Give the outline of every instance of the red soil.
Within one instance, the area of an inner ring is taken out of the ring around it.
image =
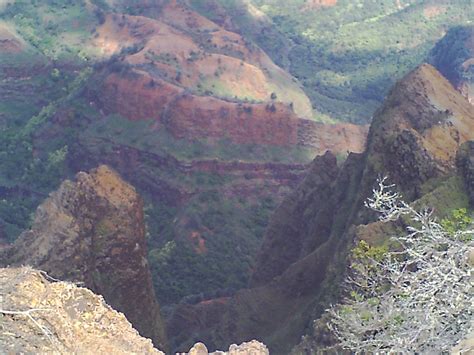
[[[144,72],[134,71],[125,75],[112,74],[104,81],[103,94],[99,99],[106,110],[118,113],[132,120],[152,119],[165,126],[176,138],[229,138],[233,143],[246,144],[252,143],[289,146],[300,145],[314,148],[316,153],[322,153],[328,149],[338,153],[349,151],[360,152],[364,149],[367,127],[345,124],[328,125],[298,118],[288,106],[280,103],[242,104],[209,97],[191,95],[179,87],[159,79],[153,79]]]

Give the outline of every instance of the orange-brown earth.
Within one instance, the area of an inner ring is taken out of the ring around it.
[[[294,110],[300,116],[309,118],[313,116],[311,104],[299,85],[289,74],[274,64],[264,52],[235,33],[228,31],[175,1],[171,1],[162,11],[159,17],[155,19],[138,16],[131,16],[115,14],[106,16],[105,23],[98,28],[92,43],[102,51],[103,55],[109,56],[132,46],[137,46],[126,57],[126,62],[135,66],[145,67],[148,72],[169,82],[197,93],[235,100],[240,99],[263,101],[269,101],[272,93],[276,94],[275,100],[289,104],[293,103]]]
[[[155,19],[117,14],[110,14],[105,17],[105,21],[97,30],[93,43],[107,56],[122,53],[114,73],[109,71],[102,83],[100,94],[95,97],[105,112],[119,114],[131,120],[156,120],[155,129],[166,128],[174,137],[187,139],[204,138],[214,140],[225,138],[237,144],[255,144],[289,146],[301,145],[314,149],[314,155],[324,153],[328,148],[336,153],[362,152],[368,128],[347,124],[326,125],[312,121],[312,109],[309,100],[295,80],[286,72],[274,64],[263,51],[240,36],[223,28],[176,1],[170,1]],[[331,5],[324,2],[319,5]]]
[[[310,146],[315,149],[314,155],[320,154],[329,149],[336,153],[359,152],[363,150],[368,127],[349,124],[325,124],[299,118],[288,105],[276,102],[258,103],[239,103],[222,100],[214,97],[192,95],[178,86],[153,77],[142,71],[135,70],[125,75],[111,73],[104,82],[103,93],[99,98],[101,104],[108,112],[117,112],[131,120],[150,119],[156,120],[160,127],[164,126],[177,138],[228,138],[235,143],[251,143],[289,146],[296,145]]]

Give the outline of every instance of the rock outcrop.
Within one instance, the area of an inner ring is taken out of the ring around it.
[[[183,339],[196,333],[210,346],[224,346],[226,339],[242,340],[257,335],[269,346],[272,353],[286,354],[310,325],[338,295],[338,285],[344,276],[346,255],[360,230],[356,226],[374,221],[375,217],[363,207],[363,202],[370,194],[378,175],[388,175],[391,182],[396,183],[407,201],[413,201],[433,191],[436,198],[445,199],[450,196],[450,183],[447,179],[455,173],[456,152],[464,142],[474,139],[474,109],[432,66],[422,65],[408,75],[394,87],[383,106],[378,110],[370,129],[367,148],[365,154],[351,154],[342,166],[338,167],[334,156],[328,154],[315,159],[310,173],[298,188],[281,205],[271,220],[259,254],[250,289],[242,290],[232,297],[207,301],[196,305],[179,307],[168,321],[171,343],[175,346]],[[443,181],[448,181],[442,192],[436,190]],[[463,189],[455,180],[456,189]]]
[[[8,354],[13,353],[44,353],[67,354],[75,353],[86,354],[131,354],[164,355],[164,353],[153,347],[151,340],[141,337],[122,313],[115,311],[105,302],[103,297],[73,283],[56,280],[43,271],[34,270],[28,267],[19,268],[0,268],[0,352]],[[180,355],[269,355],[266,345],[254,340],[238,345],[232,344],[227,351],[208,352],[207,347],[202,343],[195,344],[188,352]]]
[[[153,347],[152,342],[148,339],[142,338],[127,320],[123,314],[114,310],[99,296],[87,289],[68,282],[55,282],[45,273],[24,267],[22,268],[6,268],[0,269],[0,353],[8,354],[31,353],[44,353],[67,354],[75,353],[88,354],[165,354]]]
[[[334,155],[328,152],[323,156],[316,158],[312,164],[305,179],[295,191],[281,205],[273,215],[265,234],[264,241],[257,256],[257,261],[251,284],[255,286],[267,283],[286,270],[289,266],[326,241],[334,214],[334,207],[316,212],[321,201],[326,201],[326,207],[331,203],[333,191],[329,188],[337,178],[340,171]],[[308,218],[309,214],[313,218]]]
[[[87,287],[104,297],[108,304],[124,313],[141,335],[152,339],[156,346],[166,350],[166,338],[159,307],[156,300],[146,257],[145,226],[143,218],[143,204],[135,189],[126,183],[112,170],[106,166],[101,166],[88,173],[78,173],[75,181],[65,181],[38,209],[31,229],[23,233],[11,247],[6,250],[2,263],[9,265],[29,265],[45,271],[53,277],[62,280],[81,282]]]
[[[269,351],[265,345],[255,340],[249,342],[245,342],[239,345],[234,344],[230,345],[228,351],[217,351],[209,353],[207,347],[202,343],[197,343],[192,347],[188,353],[179,353],[176,355],[240,355],[269,355]]]
[[[461,144],[473,138],[474,119],[474,109],[461,94],[454,90],[451,84],[431,65],[423,64],[409,74],[394,86],[381,108],[377,111],[369,132],[367,148],[367,165],[363,184],[370,186],[370,181],[378,174],[388,175],[402,190],[407,198],[411,200],[418,198],[429,189],[427,182],[449,174],[455,166],[456,153]],[[369,191],[364,191],[366,197]]]

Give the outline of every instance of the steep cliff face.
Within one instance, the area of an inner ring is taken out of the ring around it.
[[[312,173],[303,182],[281,205],[271,220],[259,256],[251,288],[238,291],[234,296],[205,301],[192,305],[179,305],[167,322],[172,347],[185,348],[196,338],[203,339],[211,348],[224,347],[229,338],[241,342],[255,335],[269,345],[271,353],[282,354],[288,353],[293,344],[297,343],[316,312],[321,311],[324,303],[334,292],[343,270],[340,253],[349,238],[340,236],[344,230],[356,196],[356,189],[360,180],[363,166],[363,156],[356,154],[351,154],[342,168],[337,168],[335,156],[329,153],[315,159],[311,169]],[[332,268],[330,274],[327,268]]]
[[[460,145],[473,137],[473,122],[474,112],[473,108],[436,69],[429,65],[425,64],[411,72],[392,89],[384,104],[377,112],[369,132],[367,151],[366,183],[377,174],[385,174],[402,189],[408,199],[412,200],[419,197],[429,189],[428,182],[440,177],[447,175],[454,166],[455,155]]]
[[[133,187],[124,182],[116,173],[106,166],[102,166],[87,173],[78,173],[75,181],[66,181],[38,208],[32,228],[22,234],[7,251],[2,263],[9,265],[30,265],[45,271],[56,279],[82,282],[87,287],[103,296],[108,303],[118,310],[124,313],[143,336],[150,338],[161,348],[166,349],[166,335],[153,289],[151,276],[146,257],[145,228],[143,217],[143,203]]]
[[[329,206],[332,201],[333,190],[329,188],[336,179],[340,170],[337,165],[335,156],[327,152],[324,156],[318,158],[313,162],[306,178],[291,196],[289,196],[273,215],[265,233],[264,242],[260,249],[255,270],[252,276],[252,285],[264,284],[272,280],[275,276],[279,275],[292,264],[326,241],[328,236],[336,206]],[[326,201],[327,209],[319,209],[320,201]]]
[[[454,202],[446,205],[456,207],[453,195],[463,187],[457,180],[447,180],[455,171],[455,155],[462,143],[474,139],[474,112],[471,105],[431,66],[422,65],[397,84],[376,116],[370,129],[368,147],[364,154],[351,154],[342,167],[338,168],[334,157],[328,154],[315,160],[310,173],[294,193],[283,202],[273,217],[267,230],[252,279],[252,287],[229,298],[205,302],[197,305],[180,307],[168,322],[171,341],[174,346],[194,332],[198,323],[204,320],[211,331],[197,333],[210,344],[224,344],[226,338],[243,339],[256,333],[277,353],[287,353],[309,325],[337,295],[337,286],[344,276],[346,254],[355,238],[361,238],[363,231],[355,226],[373,221],[374,217],[363,208],[363,201],[368,197],[378,175],[388,175],[391,181],[397,184],[407,200],[411,201],[427,195],[441,206],[443,199],[450,198]],[[385,229],[374,226],[364,235],[376,239]]]
[[[429,54],[429,62],[434,66],[451,82],[453,86],[465,96],[471,104],[474,104],[474,81],[473,77],[474,69],[474,26],[461,26],[450,29],[446,34],[436,45]]]

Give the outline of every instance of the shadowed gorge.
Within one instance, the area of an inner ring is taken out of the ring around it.
[[[356,254],[366,252],[373,260],[396,249],[410,222],[403,218],[385,223],[365,204],[381,176],[415,209],[430,208],[447,241],[427,256],[445,252],[457,228],[471,228],[474,196],[473,168],[474,110],[472,103],[472,5],[459,0],[155,0],[0,0],[0,267],[0,280],[0,301],[18,309],[0,309],[0,351],[11,348],[7,339],[15,338],[14,349],[28,352],[32,345],[47,352],[56,340],[61,353],[76,351],[69,337],[83,325],[92,329],[91,338],[78,331],[77,352],[96,342],[98,349],[115,352],[214,354],[251,354],[315,354],[327,347],[343,352],[327,310],[330,305],[366,297],[349,292],[345,281],[357,270]],[[374,331],[350,334],[374,338],[406,320],[398,316]],[[101,332],[96,326],[125,334],[118,342],[99,341]],[[49,301],[60,307],[56,315],[35,312]],[[23,284],[38,290],[39,301],[30,291],[22,293]],[[404,268],[406,272],[417,273],[418,265]],[[87,322],[103,315],[105,322]],[[113,309],[122,312],[135,330]],[[353,317],[368,318],[363,311]],[[463,235],[458,241],[473,242]],[[449,341],[450,348],[461,338]],[[71,329],[75,315],[79,322]]]
[[[336,296],[345,268],[345,257],[354,240],[364,238],[370,242],[383,239],[384,229],[363,229],[356,226],[374,221],[374,217],[363,206],[363,201],[368,197],[378,175],[385,174],[398,185],[409,202],[424,197],[423,201],[439,208],[438,213],[442,216],[451,208],[465,207],[466,201],[463,184],[450,178],[455,174],[456,154],[461,144],[473,140],[474,110],[467,100],[459,93],[431,66],[424,64],[410,73],[393,88],[382,107],[378,110],[370,129],[367,148],[365,154],[351,154],[341,168],[337,167],[335,157],[329,154],[316,158],[304,181],[282,204],[271,219],[258,255],[250,289],[242,290],[232,297],[203,302],[194,306],[178,306],[168,325],[171,344],[187,339],[199,329],[198,337],[205,339],[207,343],[219,346],[228,339],[244,339],[252,334],[259,334],[273,352],[284,354],[300,341],[300,336]],[[195,325],[207,319],[205,330]],[[443,206],[443,193],[452,203]],[[459,174],[465,177],[467,169]],[[411,143],[394,143],[403,140]]]
[[[37,7],[33,4],[15,3],[5,7],[2,17],[6,29],[4,36],[21,45],[23,51],[13,50],[2,64],[4,100],[2,142],[2,190],[0,234],[10,241],[31,224],[30,215],[39,203],[67,177],[105,163],[112,167],[135,186],[145,201],[145,217],[148,227],[149,260],[158,297],[166,304],[178,303],[183,297],[238,289],[247,283],[251,267],[270,213],[303,177],[308,164],[315,155],[331,149],[342,159],[350,151],[363,151],[368,127],[341,123],[331,124],[316,122],[308,99],[296,80],[278,66],[257,46],[238,34],[227,30],[198,14],[181,1],[138,2],[132,7],[124,3],[84,2],[61,4],[53,2]],[[74,28],[69,28],[65,20],[79,15]],[[47,27],[39,20],[44,17],[51,22]],[[20,58],[31,58],[27,66]]]

